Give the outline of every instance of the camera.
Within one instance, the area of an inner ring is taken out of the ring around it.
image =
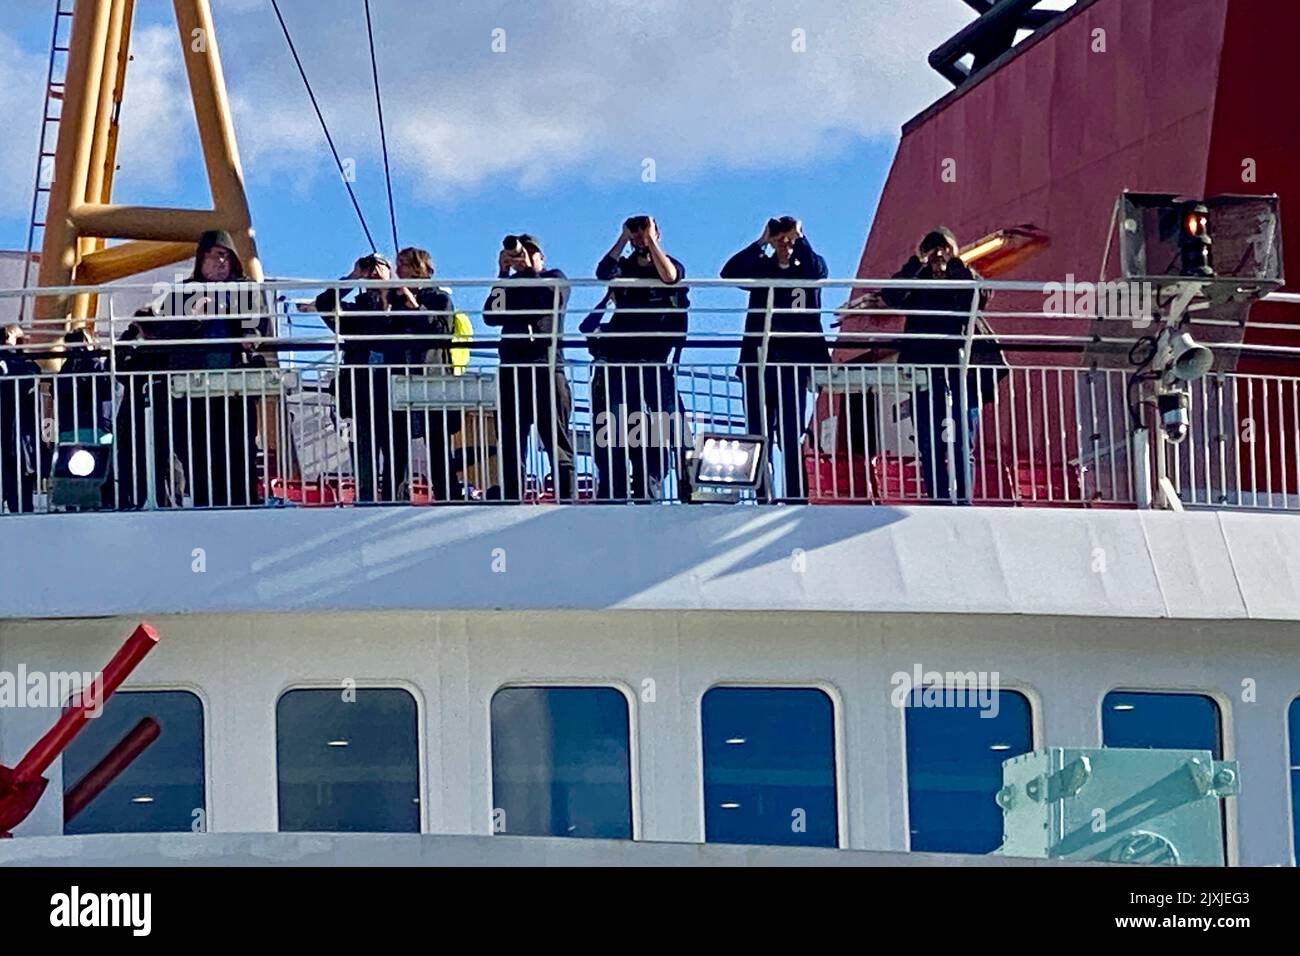
[[[1157,395],[1157,404],[1161,422],[1166,438],[1173,443],[1180,443],[1186,438],[1190,428],[1189,395],[1183,388],[1164,392]]]

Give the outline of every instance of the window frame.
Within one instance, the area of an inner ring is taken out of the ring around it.
[[[849,834],[847,788],[848,782],[844,720],[845,710],[843,698],[838,688],[832,682],[818,679],[802,680],[775,680],[759,678],[725,679],[710,682],[700,693],[695,703],[695,725],[694,744],[696,751],[698,833],[700,844],[719,846],[752,846],[760,844],[707,844],[707,814],[705,792],[703,702],[708,693],[716,689],[798,690],[816,690],[826,695],[831,705],[836,842],[834,849],[849,849]],[[832,849],[828,847],[799,847],[803,849]]]
[[[110,706],[112,700],[120,694],[157,693],[189,693],[198,700],[202,725],[200,738],[201,754],[204,824],[203,829],[198,831],[163,831],[175,833],[208,833],[217,832],[213,827],[214,811],[211,798],[215,791],[212,773],[212,713],[210,699],[202,687],[193,682],[124,682],[104,702],[104,708]],[[64,773],[64,753],[58,756],[59,777],[60,835],[64,835],[62,818],[64,793],[71,784]]]
[[[1290,863],[1292,867],[1300,866],[1300,851],[1297,847],[1300,842],[1300,833],[1296,829],[1300,822],[1295,811],[1296,788],[1295,777],[1300,770],[1292,770],[1292,748],[1300,743],[1293,738],[1291,712],[1293,708],[1300,708],[1300,691],[1296,691],[1290,699],[1283,716],[1285,746],[1288,822],[1288,827],[1291,836],[1290,847]]]
[[[356,690],[399,690],[407,692],[415,703],[417,793],[419,797],[418,834],[428,833],[428,774],[426,769],[428,757],[426,724],[428,713],[423,695],[416,684],[407,680],[390,680],[366,678],[348,678],[354,685]],[[296,680],[282,685],[272,699],[270,708],[271,754],[274,771],[272,791],[273,818],[277,833],[293,833],[298,832],[281,830],[279,736],[279,708],[281,700],[290,692],[302,690],[324,690],[342,693],[344,688],[341,680]]]
[[[1098,745],[1105,749],[1104,714],[1106,698],[1112,693],[1198,696],[1210,700],[1216,708],[1221,761],[1235,760],[1235,735],[1234,714],[1229,697],[1217,690],[1181,684],[1160,686],[1122,684],[1103,689],[1096,701],[1095,711],[1097,723]],[[1220,808],[1223,825],[1225,866],[1239,866],[1238,810],[1235,797],[1230,797],[1221,802]],[[1287,754],[1289,779],[1289,749]],[[1233,801],[1230,809],[1227,800]]]
[[[640,749],[638,696],[629,683],[621,680],[598,678],[556,678],[534,679],[521,678],[498,683],[486,697],[484,703],[484,735],[486,780],[486,833],[495,837],[494,822],[496,807],[492,739],[492,703],[501,691],[511,689],[596,689],[617,691],[622,695],[627,708],[631,829],[631,839],[634,843],[643,839],[640,792],[641,786],[639,753]],[[514,834],[532,839],[582,839],[570,837]]]
[[[1025,699],[1029,709],[1030,746],[1026,753],[1032,753],[1044,747],[1043,704],[1041,695],[1032,685],[1022,681],[1006,682],[999,677],[998,693],[1008,692],[1017,693]],[[913,850],[912,845],[910,787],[910,769],[908,763],[907,704],[896,708],[898,721],[902,775],[903,833],[906,852],[935,852]],[[991,854],[959,854],[965,856],[988,856]],[[949,683],[945,682],[941,685],[944,690],[949,688]],[[942,851],[956,854],[958,851]],[[890,706],[886,695],[886,705]]]

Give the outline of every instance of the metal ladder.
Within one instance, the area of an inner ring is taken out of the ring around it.
[[[55,172],[53,166],[57,144],[62,102],[65,90],[70,35],[76,0],[55,0],[55,10],[35,182],[24,264],[23,289],[30,288],[34,269],[34,260],[44,233],[46,215]],[[28,297],[23,296],[20,303],[20,324],[27,325]],[[57,102],[58,110],[51,112]]]

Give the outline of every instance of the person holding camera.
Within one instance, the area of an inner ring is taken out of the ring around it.
[[[562,280],[557,284],[514,284],[492,288],[482,311],[486,325],[501,328],[499,381],[501,488],[491,494],[510,501],[522,500],[524,463],[531,431],[534,426],[551,460],[558,500],[574,499],[574,444],[570,421],[572,402],[561,348],[554,349],[554,369],[551,373],[552,339],[562,337],[569,292],[565,274],[560,269],[547,269],[539,239],[527,233],[505,237],[498,258],[498,278],[521,280]]]
[[[631,414],[644,413],[652,423],[668,423],[678,410],[673,366],[678,362],[687,337],[689,298],[687,289],[681,284],[686,275],[684,265],[664,250],[656,221],[646,214],[627,219],[617,240],[595,269],[599,280],[631,279],[654,280],[657,286],[612,287],[613,316],[593,332],[593,353],[601,359],[593,369],[593,421],[603,413],[612,426],[603,430],[609,437],[606,447],[594,449],[599,476],[597,496],[602,500],[652,500],[657,497],[668,466],[669,447],[682,429],[653,427],[634,430],[628,425]],[[631,437],[637,430],[643,435],[638,447],[632,447]]]
[[[969,467],[973,436],[980,414],[980,396],[996,386],[1004,361],[997,343],[975,342],[971,361],[982,368],[972,369],[963,384],[960,369],[963,345],[973,301],[971,290],[914,288],[885,290],[880,297],[889,307],[907,311],[898,363],[921,368],[927,375],[916,383],[916,406],[913,410],[919,461],[932,498],[939,503],[969,504]],[[962,261],[956,235],[941,226],[922,237],[916,252],[892,278],[922,280],[976,280],[980,277]],[[977,308],[984,308],[989,294],[981,291]]]
[[[428,367],[440,372],[450,372],[454,306],[449,290],[433,286],[431,282],[435,270],[431,254],[422,248],[406,247],[397,254],[396,270],[398,279],[410,280],[413,288],[405,286],[392,290],[393,332],[404,336],[403,373],[416,373]],[[464,496],[463,486],[456,480],[451,439],[462,427],[462,412],[443,409],[419,413],[395,412],[393,422],[394,444],[399,444],[398,435],[425,439],[431,492],[434,501],[462,500]]]
[[[366,503],[397,501],[398,488],[405,478],[410,457],[409,436],[404,417],[391,413],[389,400],[391,368],[404,365],[408,357],[406,340],[397,337],[402,331],[401,322],[393,316],[393,297],[387,289],[359,290],[351,301],[346,300],[351,290],[329,289],[317,296],[315,307],[327,326],[345,339],[342,349],[342,362],[335,385],[340,417],[353,420],[358,502]],[[343,281],[365,280],[388,281],[393,273],[387,259],[376,252],[359,258]]]
[[[782,501],[806,501],[805,476],[801,446],[806,427],[812,366],[829,364],[831,354],[821,323],[821,287],[755,287],[751,288],[737,373],[744,386],[747,427],[752,434],[775,439],[782,451],[784,483]],[[789,216],[769,219],[760,238],[731,257],[720,272],[723,279],[774,280],[823,280],[829,275],[826,261],[813,250],[799,220]],[[764,335],[768,329],[766,356],[762,354]]]

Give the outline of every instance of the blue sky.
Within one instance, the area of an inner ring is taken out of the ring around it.
[[[945,91],[947,84],[925,65],[926,54],[973,15],[957,0],[477,0],[372,0],[394,167],[400,239],[432,249],[441,276],[480,277],[493,273],[501,236],[524,229],[542,236],[551,265],[588,276],[627,215],[649,211],[660,221],[666,245],[692,276],[714,276],[727,256],[756,237],[768,215],[796,214],[837,277],[853,273],[904,121]],[[219,40],[232,97],[261,253],[270,275],[325,278],[343,274],[367,247],[266,0],[213,0]],[[138,0],[136,39],[128,79],[116,202],[208,205],[169,1]],[[381,250],[392,252],[361,0],[282,0],[281,4],[342,153],[356,162],[358,195]],[[0,108],[9,131],[0,147],[0,249],[24,246],[53,0],[16,0],[0,8]],[[655,182],[642,181],[646,159],[655,161]]]

